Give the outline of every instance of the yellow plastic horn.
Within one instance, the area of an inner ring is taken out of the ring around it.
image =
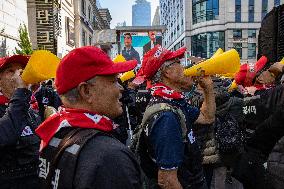
[[[221,74],[220,76],[224,78],[230,78],[230,79],[234,78],[235,74],[236,73],[227,73],[225,74]]]
[[[135,77],[135,74],[133,70],[126,72],[121,75],[120,78],[121,81],[124,82],[130,79]],[[114,63],[123,62],[127,61],[126,60],[121,54],[118,54],[113,60]]]
[[[218,76],[222,78],[234,78],[235,73],[228,73],[224,74],[219,74]],[[225,52],[220,48],[213,54],[214,55],[210,58],[214,58],[218,56],[223,53]]]
[[[31,56],[21,76],[24,82],[28,84],[34,84],[43,81],[53,78],[55,78],[56,72],[56,70],[60,61],[60,59],[49,51],[45,50],[36,50]]]
[[[229,92],[233,92],[232,91],[238,88],[238,86],[236,82],[235,83],[235,79],[231,84],[228,90]]]
[[[136,76],[133,70],[123,73],[121,77],[120,78],[121,81],[124,82],[135,77]]]
[[[114,63],[123,62],[127,61],[126,60],[121,54],[118,54],[113,60]]]
[[[220,47],[213,55],[211,58],[214,58],[218,56],[224,52]]]
[[[225,52],[213,58],[211,58],[205,61],[191,67],[184,70],[184,74],[187,76],[192,76],[209,75],[224,74],[231,73],[235,73],[239,71],[240,65],[240,58],[238,53],[235,49],[231,49],[231,50]]]
[[[284,56],[280,62],[282,64],[284,64]]]

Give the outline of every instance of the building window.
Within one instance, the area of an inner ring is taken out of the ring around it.
[[[83,29],[82,32],[82,46],[86,46],[87,42],[86,41],[86,33]]]
[[[274,0],[274,6],[279,6],[280,4],[280,0]]]
[[[91,15],[92,11],[91,10],[91,6],[88,6],[88,18],[90,22],[92,17]]]
[[[268,0],[262,0],[262,20],[264,18],[267,13],[268,5]]]
[[[86,15],[86,2],[87,1],[83,0],[81,2],[81,10],[84,15]]]
[[[248,43],[248,59],[255,59],[256,57],[256,44],[254,43]]]
[[[235,0],[235,22],[241,22],[241,0]]]
[[[204,33],[192,36],[191,40],[192,50],[192,55],[195,56],[205,58],[210,58],[217,49],[220,48],[224,49],[225,45],[225,37],[224,32],[220,31],[221,32],[212,32]]]
[[[65,17],[66,25],[66,43],[72,46],[74,46],[75,42],[74,24],[74,23],[69,17]]]
[[[240,29],[234,29],[233,32],[233,38],[242,38],[242,30]]]
[[[92,36],[89,36],[89,44],[91,47],[92,43]]]
[[[248,18],[249,22],[254,22],[254,0],[249,0],[249,17]]]
[[[234,43],[233,46],[234,49],[238,52],[241,59],[242,59],[242,43]]]
[[[193,24],[211,20],[215,20],[218,19],[219,13],[219,0],[192,0],[192,14]]]
[[[249,29],[248,32],[248,37],[251,38],[256,38],[256,30],[254,29]]]

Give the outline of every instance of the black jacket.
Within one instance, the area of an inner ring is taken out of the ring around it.
[[[142,184],[141,181],[141,174],[139,165],[131,151],[124,145],[116,139],[109,135],[99,131],[97,135],[93,136],[86,141],[82,143],[84,140],[84,136],[79,140],[80,142],[74,144],[65,150],[62,155],[58,157],[58,162],[55,166],[56,169],[53,175],[52,181],[52,185],[56,184],[58,189],[63,188],[70,188],[81,189],[85,188],[104,189],[140,189]],[[47,147],[42,152],[40,158],[41,162],[39,176],[42,184],[44,185],[48,179],[47,173],[50,172],[55,155],[60,147],[60,143],[64,137],[74,130],[74,128],[63,128],[54,136]],[[81,129],[85,131],[88,129]],[[56,173],[58,173],[56,180]]]
[[[254,96],[250,97],[245,97],[244,100],[243,112],[244,114],[244,127],[247,128],[254,130],[258,127],[259,127],[261,123],[274,113],[277,109],[279,107],[283,106],[284,104],[284,85],[279,85],[274,88],[270,88],[272,89],[258,91]]]
[[[274,147],[270,155],[269,156],[268,162],[268,166],[267,166],[270,177],[270,182],[275,189],[279,189],[283,188],[284,184],[284,135]]]
[[[244,184],[245,188],[254,189],[254,188],[261,189],[261,188],[268,189],[267,185],[266,174],[263,165],[267,160],[268,156],[277,142],[284,134],[284,118],[283,99],[284,101],[283,84],[274,88],[266,91],[262,91],[258,98],[261,109],[256,107],[256,113],[260,112],[263,117],[260,116],[255,128],[255,131],[252,135],[247,141],[245,147],[245,151],[241,154],[236,163],[233,175]],[[263,111],[265,113],[263,116]]]
[[[2,114],[0,120],[0,184],[1,188],[17,188],[16,185],[25,186],[29,188],[36,188],[36,184],[38,160],[39,154],[38,155],[40,141],[38,137],[34,133],[34,131],[39,124],[39,119],[30,108],[30,104],[29,103],[31,95],[30,91],[26,89],[17,89],[14,94],[10,101],[6,111],[4,115]],[[5,107],[3,105],[1,109],[2,111]]]

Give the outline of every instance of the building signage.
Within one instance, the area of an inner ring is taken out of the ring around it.
[[[61,3],[60,0],[35,0],[36,6],[36,20],[37,34],[37,38],[38,48],[41,49],[45,49],[57,54],[57,37],[60,35],[61,27],[60,7]]]

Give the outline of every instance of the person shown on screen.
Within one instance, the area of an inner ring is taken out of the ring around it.
[[[156,35],[156,31],[148,31],[148,35],[150,39],[150,41],[146,44],[143,46],[143,54],[147,53],[150,49],[154,48],[154,46],[158,44],[161,45],[162,45],[162,39],[161,37]]]
[[[132,43],[132,37],[130,33],[125,33],[124,36],[124,44],[125,46],[123,50],[122,49],[122,54],[124,58],[128,61],[129,60],[134,60],[134,59],[138,61],[138,65],[141,64],[140,59],[139,53],[133,48]]]

